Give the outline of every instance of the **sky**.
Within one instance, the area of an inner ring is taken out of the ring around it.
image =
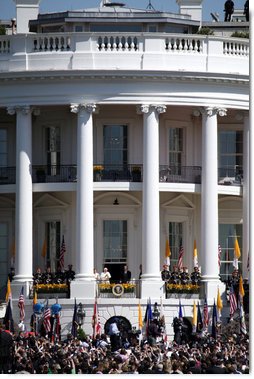
[[[100,0],[40,0],[40,13],[44,13],[58,11],[81,9],[96,7],[100,4]],[[215,13],[219,13],[220,20],[224,20],[224,0],[203,0],[203,21],[212,21],[210,14],[211,12]],[[0,20],[5,20],[17,17],[15,16],[15,0],[0,0]],[[169,11],[177,13],[179,8],[175,0],[151,0],[151,3],[154,8],[161,11]],[[129,7],[145,9],[149,5],[149,0],[119,0],[124,3]],[[244,4],[246,0],[234,0],[235,9],[243,9]]]

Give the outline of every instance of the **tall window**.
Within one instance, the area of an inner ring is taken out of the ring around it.
[[[59,127],[51,126],[46,129],[46,140],[47,162],[47,174],[52,176],[57,175],[60,173],[60,129]]]
[[[117,166],[121,169],[125,165],[127,165],[128,157],[127,129],[127,125],[105,125],[103,130],[104,152],[104,166],[113,165],[115,169]]]
[[[169,164],[171,171],[172,174],[180,175],[181,173],[181,167],[183,163],[182,161],[183,151],[183,129],[181,128],[169,128]]]
[[[179,222],[169,222],[169,242],[171,253],[170,262],[171,260],[171,269],[172,267],[172,266],[177,264],[179,254],[180,246],[183,242],[183,223]]]
[[[219,224],[219,242],[222,250],[221,257],[221,261],[220,274],[223,281],[227,281],[228,277],[231,275],[234,268],[233,266],[234,254],[234,248],[235,238],[237,238],[241,252],[242,253],[242,224]],[[239,264],[239,268],[241,271],[241,258],[240,256]]]
[[[3,299],[5,295],[6,288],[5,287],[7,279],[8,271],[8,227],[7,223],[0,223],[0,298]]]
[[[1,128],[0,129],[0,167],[6,167],[7,165],[7,129]]]
[[[51,267],[52,272],[55,272],[57,268],[59,260],[60,250],[60,230],[61,226],[60,221],[52,221],[46,223],[46,244],[47,248],[46,261],[46,265]]]
[[[127,263],[127,220],[103,220],[103,229],[104,251],[104,263]]]
[[[234,177],[238,175],[242,175],[243,169],[243,131],[234,131],[219,131],[219,161],[218,163],[220,171],[220,177]]]

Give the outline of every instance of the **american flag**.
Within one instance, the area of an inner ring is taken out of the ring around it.
[[[50,316],[51,318],[51,311],[48,305],[48,300],[44,311],[43,318],[43,325],[46,332],[47,333],[49,333],[51,329]]]
[[[233,286],[231,286],[229,295],[230,307],[230,318],[231,318],[237,309],[238,305],[237,304],[237,300],[236,295],[234,291]]]
[[[92,320],[93,334],[93,338],[95,338],[97,334],[101,334],[101,329],[100,320],[98,312],[97,297],[95,300],[94,307],[94,311]]]
[[[221,262],[221,256],[222,250],[220,244],[218,246],[218,264],[220,270]]]
[[[66,252],[66,248],[64,239],[64,235],[62,238],[61,248],[60,249],[59,261],[59,265],[62,271],[64,268],[64,257]]]
[[[180,246],[178,260],[177,266],[180,271],[183,267],[183,259],[184,251],[182,243]]]
[[[18,302],[18,306],[20,310],[20,321],[23,321],[25,317],[25,310],[24,293],[24,286],[22,286],[21,291],[20,293]]]
[[[209,320],[208,309],[207,300],[205,297],[203,312],[203,324],[205,328],[208,328]]]

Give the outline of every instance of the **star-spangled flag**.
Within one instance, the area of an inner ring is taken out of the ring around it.
[[[205,328],[208,328],[209,321],[209,317],[208,308],[207,299],[205,298],[203,310],[203,324]]]
[[[184,251],[183,246],[181,241],[179,252],[178,260],[177,264],[178,270],[182,270],[183,266],[183,259]]]
[[[20,312],[20,321],[23,321],[25,317],[25,307],[24,290],[24,286],[22,286],[21,291],[19,296],[18,305]]]
[[[234,314],[238,307],[237,302],[236,296],[233,286],[231,286],[230,289],[229,297],[230,305],[230,318],[232,318]]]
[[[46,334],[50,332],[51,330],[51,322],[50,324],[51,311],[48,305],[48,301],[47,299],[47,303],[44,310],[43,317],[43,325],[46,332]]]
[[[64,238],[64,234],[62,237],[62,241],[60,250],[59,259],[59,265],[62,271],[64,268],[64,259],[66,251],[66,247]]]

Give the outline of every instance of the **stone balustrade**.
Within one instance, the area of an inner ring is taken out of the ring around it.
[[[245,39],[198,35],[147,33],[107,33],[54,33],[48,34],[21,34],[10,36],[0,36],[0,72],[64,70],[133,70],[174,71],[208,72],[245,75],[249,75],[249,40]],[[230,57],[230,65],[228,59]]]

